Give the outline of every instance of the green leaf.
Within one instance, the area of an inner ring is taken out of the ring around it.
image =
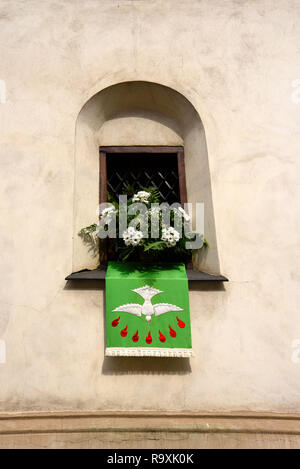
[[[148,243],[145,245],[144,250],[145,252],[151,250],[160,250],[166,246],[166,245],[165,241],[155,241],[157,242],[152,242]]]

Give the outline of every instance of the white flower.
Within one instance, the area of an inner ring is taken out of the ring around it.
[[[123,232],[122,236],[126,246],[137,246],[141,241],[143,237],[143,236],[142,232],[132,227],[129,227],[128,229]]]
[[[172,227],[168,227],[170,228],[163,228],[162,230],[162,234],[161,239],[166,242],[167,246],[170,247],[174,247],[179,240],[180,239],[180,235],[178,231],[174,228]]]
[[[112,216],[116,214],[117,212],[117,211],[114,206],[112,206],[104,208],[100,214],[100,220],[108,223],[112,220]]]
[[[133,195],[132,201],[133,203],[135,202],[148,203],[148,200],[151,194],[149,192],[145,191],[140,191]]]

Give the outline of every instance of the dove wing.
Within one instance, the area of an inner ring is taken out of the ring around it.
[[[179,311],[183,311],[183,309],[175,305],[166,303],[160,303],[153,305],[155,313],[155,316],[159,316],[160,315],[168,312]]]
[[[114,309],[113,312],[126,312],[137,316],[141,316],[142,312],[142,306],[139,304],[124,304]]]

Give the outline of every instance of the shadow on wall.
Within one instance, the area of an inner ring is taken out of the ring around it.
[[[107,375],[134,374],[132,375],[141,374],[154,374],[156,375],[161,374],[182,375],[191,373],[190,358],[170,358],[134,357],[105,357],[102,366],[102,374]]]
[[[188,201],[194,203],[203,201],[205,208],[205,235],[211,247],[205,251],[205,255],[194,256],[194,268],[212,273],[220,273],[211,188],[211,181],[206,142],[205,131],[199,115],[193,106],[183,95],[172,89],[156,83],[137,81],[113,85],[97,93],[84,105],[79,114],[76,125],[74,204],[74,232],[73,271],[97,267],[99,259],[88,252],[78,235],[80,228],[97,222],[96,209],[99,199],[99,145],[184,145]]]

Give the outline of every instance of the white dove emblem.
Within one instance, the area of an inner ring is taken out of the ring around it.
[[[122,305],[114,309],[113,312],[125,312],[141,317],[143,313],[146,317],[146,322],[150,323],[152,315],[158,316],[168,312],[179,311],[183,311],[183,309],[175,305],[167,303],[163,303],[153,304],[151,302],[152,297],[163,292],[159,290],[146,285],[146,286],[131,290],[133,291],[141,296],[145,300],[143,305],[131,303]]]

